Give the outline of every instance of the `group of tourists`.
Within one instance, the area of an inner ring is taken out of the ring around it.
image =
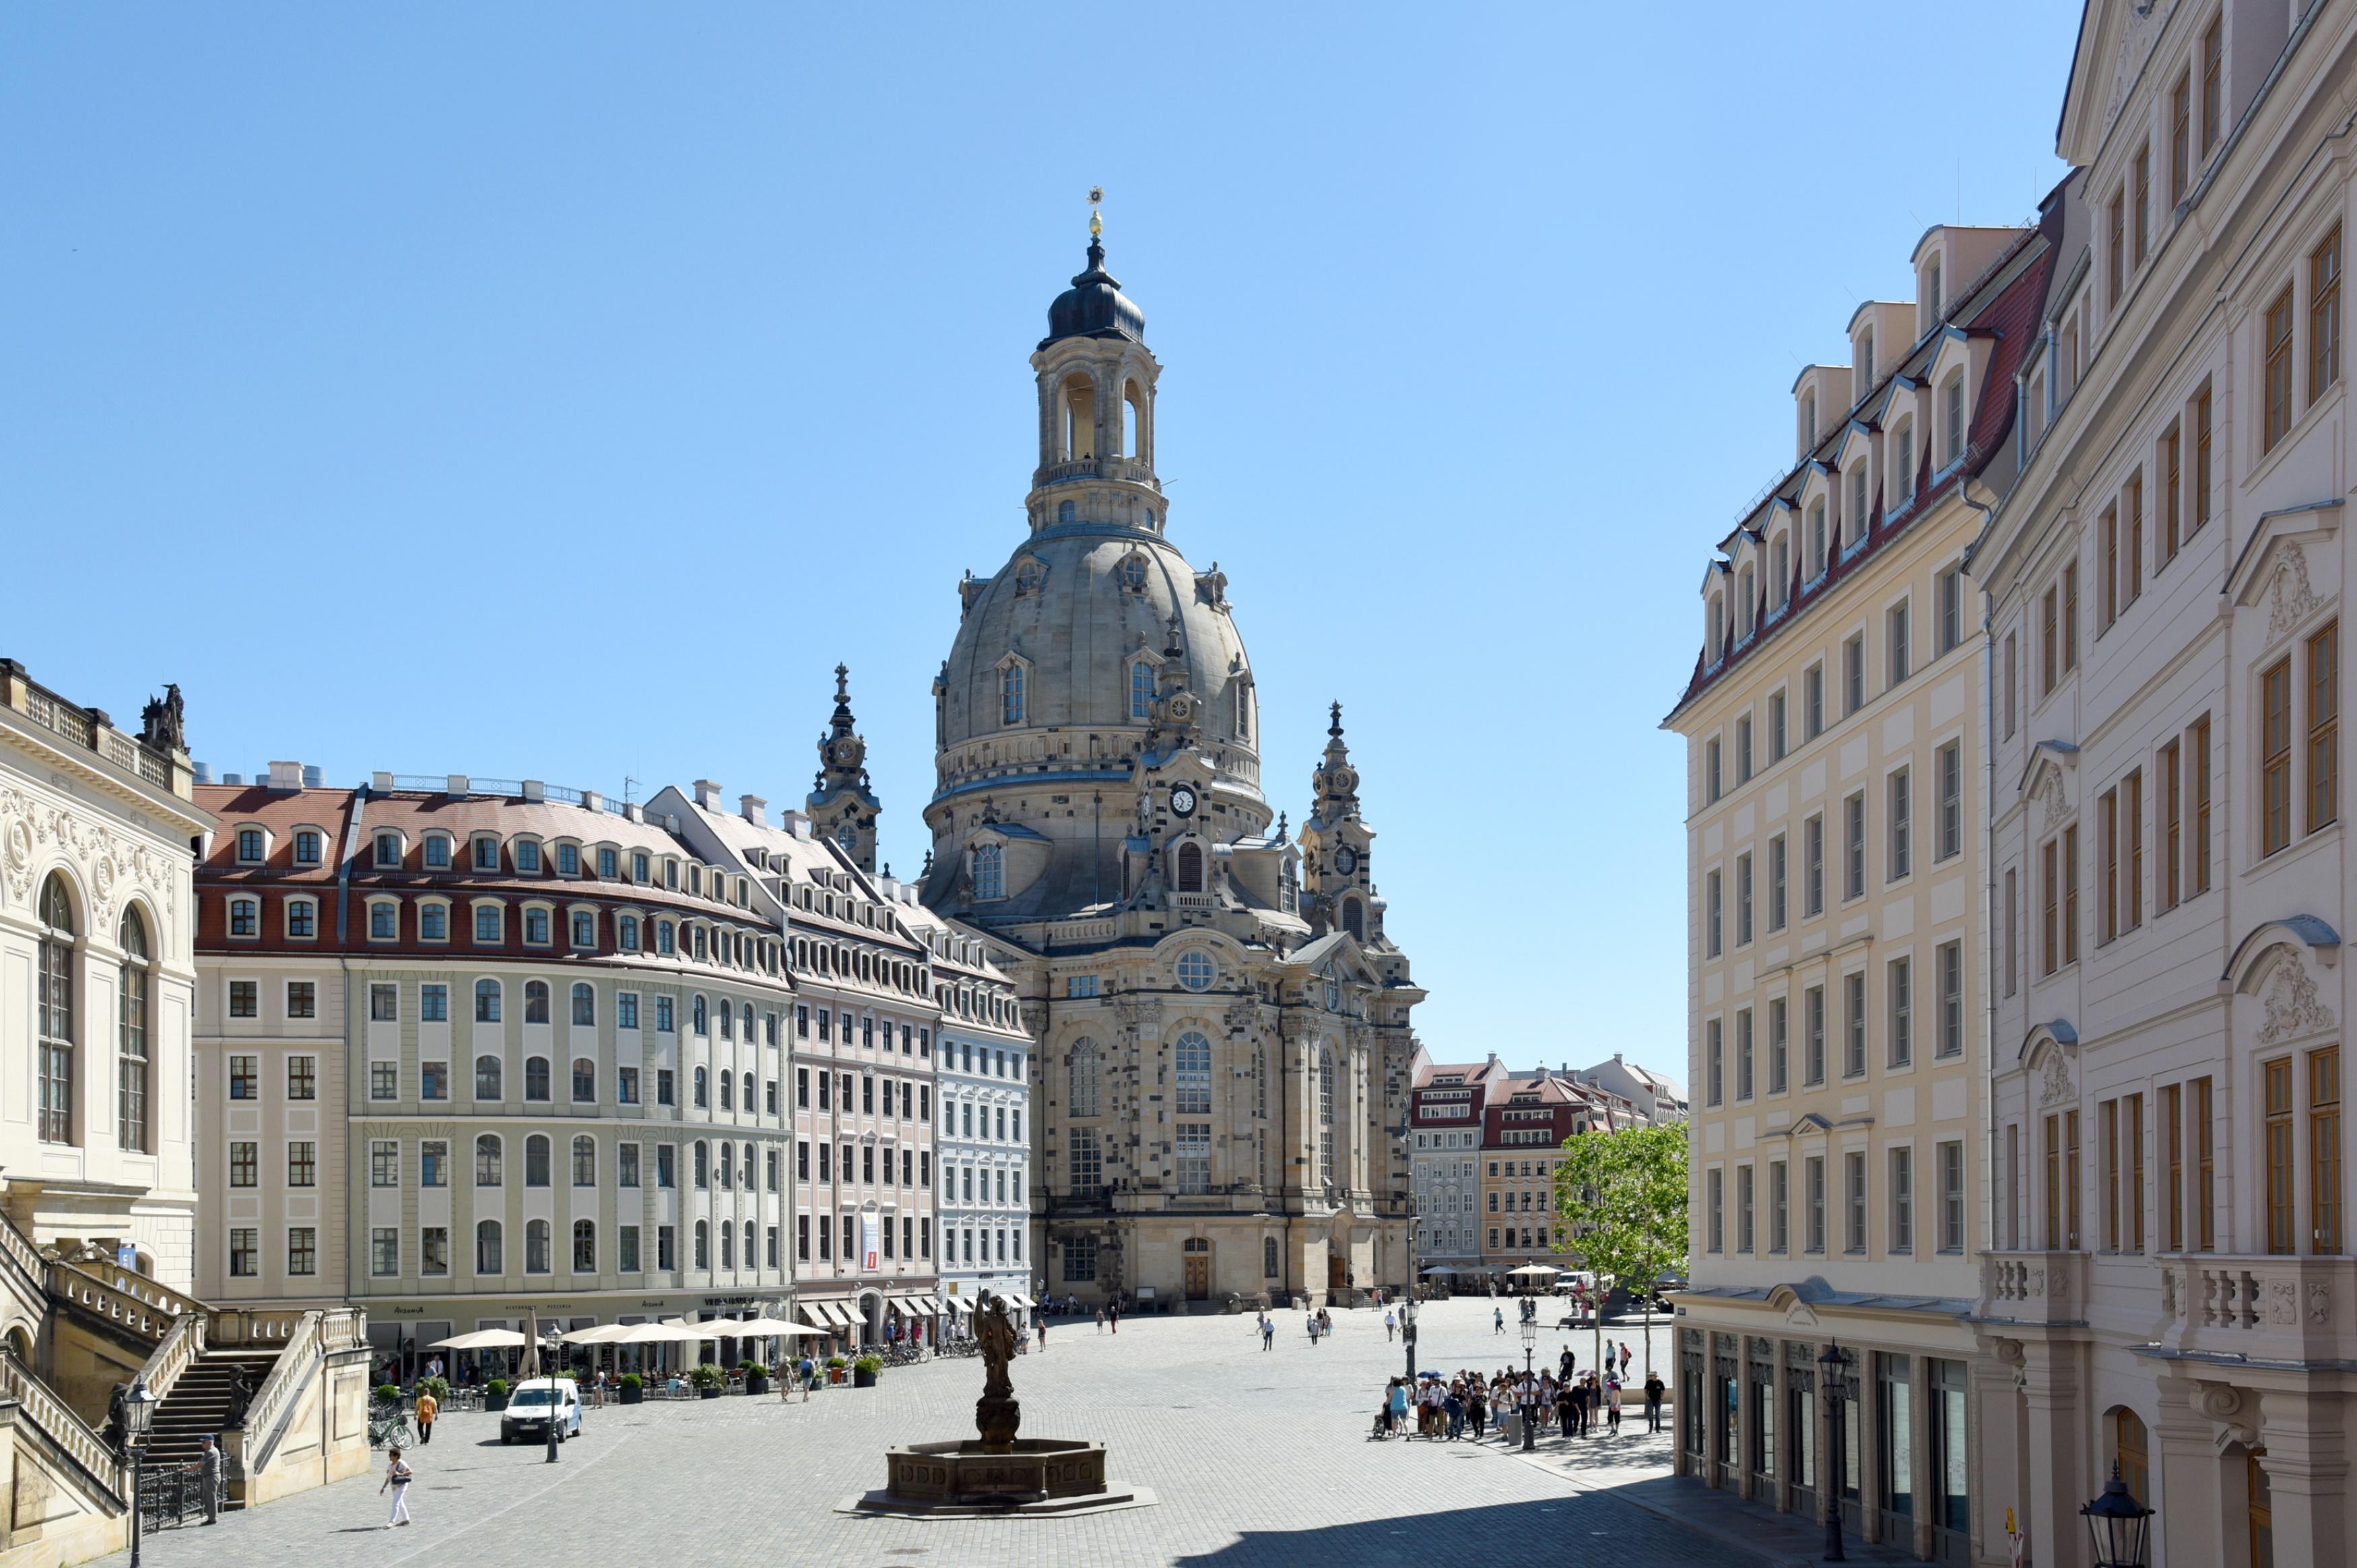
[[[1492,1423],[1513,1412],[1536,1434],[1554,1432],[1565,1438],[1619,1434],[1623,1412],[1623,1385],[1631,1351],[1626,1344],[1607,1347],[1602,1370],[1577,1371],[1575,1353],[1566,1348],[1557,1369],[1518,1373],[1503,1368],[1486,1377],[1469,1369],[1447,1376],[1430,1372],[1387,1380],[1374,1436],[1411,1435],[1454,1441],[1467,1435],[1480,1441]],[[1660,1432],[1666,1389],[1658,1373],[1647,1372],[1642,1388],[1648,1432]]]

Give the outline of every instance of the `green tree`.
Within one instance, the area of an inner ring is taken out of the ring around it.
[[[1555,1174],[1555,1206],[1558,1221],[1554,1250],[1577,1255],[1598,1277],[1597,1334],[1600,1349],[1602,1299],[1613,1282],[1628,1282],[1640,1296],[1644,1310],[1646,1366],[1650,1376],[1652,1284],[1665,1273],[1684,1273],[1689,1247],[1686,1127],[1667,1123],[1617,1131],[1577,1133],[1565,1141]]]

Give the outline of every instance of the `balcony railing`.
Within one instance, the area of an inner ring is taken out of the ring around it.
[[[37,725],[70,745],[94,754],[146,782],[169,789],[173,782],[169,760],[135,737],[114,728],[102,711],[76,705],[22,674],[21,667],[8,660],[0,671],[0,705],[8,706]]]
[[[2162,1307],[2169,1325],[2161,1338],[2165,1348],[2194,1355],[2228,1355],[2256,1360],[2299,1362],[2357,1359],[2357,1258],[2185,1253],[2160,1256]]]
[[[1985,1320],[2021,1324],[2055,1326],[2083,1323],[2085,1318],[2088,1254],[2081,1251],[1991,1251],[1983,1253],[1983,1286],[1977,1316]]]

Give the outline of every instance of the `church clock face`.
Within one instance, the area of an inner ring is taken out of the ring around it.
[[[1169,795],[1169,804],[1173,814],[1182,818],[1191,816],[1197,806],[1197,794],[1191,786],[1182,783],[1172,787]]]
[[[1358,866],[1358,856],[1353,849],[1346,845],[1337,849],[1335,859],[1337,870],[1345,876],[1353,874]]]

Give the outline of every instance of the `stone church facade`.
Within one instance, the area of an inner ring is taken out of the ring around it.
[[[1262,793],[1255,682],[1219,569],[1197,572],[1167,539],[1168,508],[1154,470],[1157,360],[1144,342],[1142,315],[1104,270],[1102,243],[1091,243],[1088,267],[1050,306],[1049,333],[1033,356],[1041,422],[1028,533],[998,573],[960,584],[962,622],[935,686],[938,759],[925,903],[989,938],[992,960],[1017,980],[1033,1052],[1036,1272],[1051,1293],[1160,1300],[1334,1299],[1407,1279],[1406,1158],[1399,1134],[1417,1048],[1409,1016],[1423,994],[1389,937],[1338,703],[1298,834]]]

